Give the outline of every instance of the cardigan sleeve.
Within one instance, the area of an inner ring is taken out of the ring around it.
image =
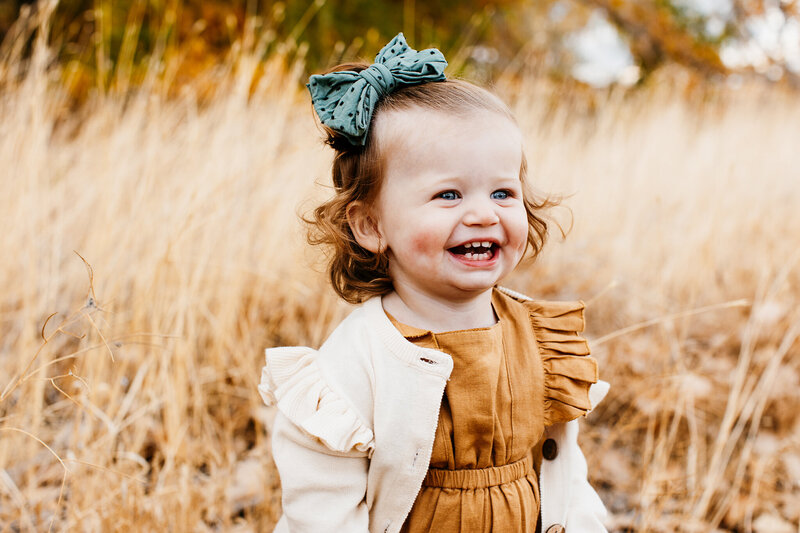
[[[278,406],[272,429],[272,454],[281,479],[283,516],[276,531],[307,532],[350,532],[359,533],[368,531],[369,515],[365,500],[369,460],[374,444],[373,432],[361,419],[349,403],[328,386],[315,361],[316,351],[303,347],[268,348],[259,391],[266,404]]]
[[[318,440],[308,435],[282,413],[278,411],[272,429],[273,456],[281,479],[282,493],[283,521],[291,533],[335,533],[344,532],[367,533],[369,524],[369,515],[365,499],[369,459],[362,453],[349,455],[333,452]]]
[[[263,368],[258,390],[266,405],[276,405],[279,411],[310,436],[318,440],[332,451],[341,453],[358,452],[371,456],[374,446],[373,432],[344,398],[329,387],[316,362],[317,351],[306,347],[279,347],[265,350],[266,364]]]
[[[561,524],[569,531],[579,531],[583,533],[606,533],[604,523],[607,518],[607,511],[602,501],[588,480],[587,463],[578,443],[578,419],[566,422],[562,422],[546,428],[545,438],[555,439],[559,452],[554,460],[544,460],[541,467],[540,478],[542,522],[542,531],[555,524]],[[608,390],[608,383],[600,381],[590,389],[591,408],[595,407],[602,399]]]
[[[577,441],[577,437],[567,441],[567,446],[571,448],[568,452],[573,459],[570,482],[572,493],[572,502],[567,511],[566,526],[569,531],[604,533],[607,531],[603,523],[607,518],[607,511],[602,501],[588,480],[587,463]],[[577,420],[569,423],[577,425]]]

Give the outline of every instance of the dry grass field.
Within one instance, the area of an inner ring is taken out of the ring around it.
[[[24,74],[17,50],[0,56],[0,485],[0,531],[268,531],[280,513],[280,488],[270,456],[270,413],[256,392],[265,347],[289,344],[318,345],[349,310],[325,284],[318,251],[308,249],[298,217],[325,195],[331,153],[322,145],[296,67],[277,55],[260,67],[247,46],[214,73],[217,91],[200,106],[191,85],[167,99],[164,84],[169,62],[138,89],[97,91],[84,108],[69,112],[66,90],[71,75],[50,61],[48,48],[40,42]],[[568,195],[552,215],[570,230],[565,239],[556,230],[538,262],[521,266],[506,285],[539,298],[586,300],[589,340],[612,392],[583,423],[581,441],[590,465],[590,477],[609,508],[614,531],[727,531],[788,532],[800,530],[800,104],[795,96],[758,89],[693,97],[665,78],[639,94],[603,96],[590,114],[539,80],[499,81],[497,91],[512,102],[525,135],[532,182],[541,190]],[[251,91],[254,72],[266,72]]]

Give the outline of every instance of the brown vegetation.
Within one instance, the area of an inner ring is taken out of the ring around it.
[[[306,96],[297,90],[297,67],[276,56],[261,64],[246,48],[218,70],[217,88],[200,108],[192,86],[168,99],[157,77],[138,91],[96,92],[84,108],[65,114],[64,76],[41,41],[25,74],[19,74],[20,56],[5,56],[0,67],[0,240],[4,254],[0,275],[0,530],[153,531],[266,530],[279,515],[279,483],[270,459],[269,431],[272,412],[261,403],[256,390],[265,347],[288,344],[318,345],[348,310],[325,284],[317,256],[305,246],[297,212],[306,212],[324,195],[331,155],[321,142]],[[581,112],[545,82],[527,79],[497,88],[512,101],[525,134],[531,181],[542,189],[571,194],[572,230],[564,241],[554,237],[535,264],[522,266],[506,284],[540,298],[584,298],[588,304],[589,338],[612,392],[583,423],[582,444],[590,463],[590,477],[612,513],[614,531],[796,531],[800,522],[800,349],[800,261],[799,105],[787,95],[747,90],[687,102],[667,79],[636,95],[611,94],[590,113]],[[555,214],[569,227],[571,218],[563,210]]]

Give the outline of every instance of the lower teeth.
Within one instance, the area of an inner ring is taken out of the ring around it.
[[[488,253],[474,254],[470,252],[469,252],[465,254],[465,258],[472,260],[484,260],[489,258],[490,254]]]

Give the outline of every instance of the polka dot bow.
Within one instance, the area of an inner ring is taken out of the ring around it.
[[[446,79],[443,73],[447,63],[442,53],[435,48],[417,51],[409,47],[402,33],[398,33],[377,55],[374,63],[362,72],[342,71],[321,75],[312,75],[307,86],[310,92],[314,109],[324,125],[342,134],[355,146],[364,146],[374,108],[380,98],[399,88],[434,81],[442,81]]]

